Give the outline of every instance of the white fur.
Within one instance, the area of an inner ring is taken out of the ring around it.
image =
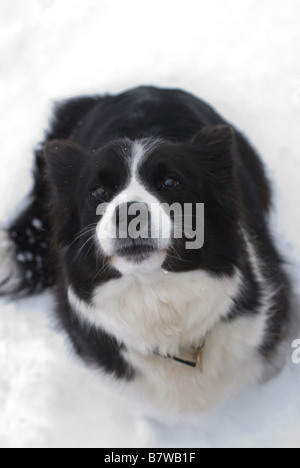
[[[100,247],[106,256],[112,256],[112,265],[123,274],[129,273],[136,269],[145,269],[144,265],[131,262],[122,258],[115,257],[114,238],[115,227],[113,219],[116,208],[123,203],[136,202],[146,204],[151,214],[151,229],[152,237],[157,240],[157,247],[161,253],[160,255],[154,254],[151,260],[153,267],[160,267],[164,262],[166,255],[164,251],[170,246],[171,236],[172,221],[163,208],[158,199],[149,193],[139,180],[138,170],[141,162],[147,155],[149,148],[146,141],[135,141],[132,146],[132,152],[131,177],[128,186],[117,196],[111,201],[107,208],[105,213],[97,227],[97,236]]]
[[[149,275],[130,275],[110,282],[98,288],[95,293],[93,304],[89,305],[77,297],[73,290],[69,287],[69,300],[74,309],[84,322],[106,330],[126,345],[125,358],[137,372],[134,381],[128,384],[128,392],[135,398],[140,398],[146,405],[150,403],[151,411],[155,408],[160,412],[172,414],[193,413],[204,408],[230,393],[234,389],[259,378],[262,371],[261,361],[255,349],[262,340],[264,319],[260,316],[239,319],[233,322],[222,322],[221,318],[226,316],[240,288],[241,280],[239,271],[232,277],[216,278],[204,272],[180,273],[165,273],[161,270]],[[204,337],[206,342],[203,352],[204,373],[162,356],[188,354],[201,343]],[[160,356],[154,355],[153,350],[159,350]]]
[[[162,415],[177,419],[187,415],[197,418],[197,414],[229,396],[244,386],[258,381],[263,374],[264,368],[262,360],[255,348],[260,344],[263,335],[262,328],[264,320],[261,316],[251,317],[240,317],[233,322],[220,322],[206,335],[206,343],[202,352],[203,374],[196,368],[192,368],[169,359],[164,359],[159,356],[153,355],[146,356],[133,350],[129,349],[125,356],[132,364],[136,370],[136,380],[131,383],[128,389],[133,398],[140,400],[152,416],[162,417]]]
[[[277,292],[274,288],[272,284],[265,278],[262,272],[263,270],[263,266],[262,262],[256,252],[255,248],[248,235],[245,229],[242,229],[242,231],[246,245],[250,263],[257,282],[261,287],[261,293],[262,295],[261,300],[261,304],[259,308],[258,313],[263,316],[267,319],[267,313],[270,308],[274,305],[274,298]],[[265,325],[266,328],[266,322]]]
[[[21,275],[16,259],[15,251],[15,247],[13,241],[9,237],[8,233],[4,230],[0,230],[0,293],[3,291],[6,294],[13,292],[20,283],[21,279]]]
[[[216,277],[204,271],[177,273],[166,272],[149,261],[143,265],[143,269],[128,271],[126,275],[119,279],[112,280],[96,289],[91,305],[77,297],[70,285],[68,292],[68,299],[74,310],[85,324],[92,325],[105,330],[125,345],[124,357],[135,370],[136,374],[134,380],[128,383],[126,387],[128,392],[133,398],[141,400],[157,418],[162,413],[169,416],[188,414],[194,415],[225,397],[242,386],[259,380],[264,377],[268,365],[259,354],[258,349],[265,336],[268,311],[276,292],[263,276],[263,266],[247,233],[244,233],[251,265],[257,281],[263,286],[264,294],[262,302],[256,314],[246,315],[231,321],[221,320],[226,318],[234,299],[238,296],[243,286],[243,277],[237,269],[233,276]],[[14,245],[5,231],[0,231],[0,280],[9,279],[5,286],[6,291],[17,286],[20,280],[20,274],[15,257]],[[203,373],[197,368],[190,368],[165,356],[171,355],[180,357],[193,354],[193,350],[199,346],[205,338],[205,346],[202,352],[203,366]],[[158,351],[160,355],[156,355],[153,351]]]
[[[111,262],[112,266],[118,270],[122,275],[129,275],[137,273],[141,275],[152,273],[158,269],[164,262],[166,258],[166,251],[159,251],[154,253],[147,259],[140,263],[136,263],[132,261],[129,261],[125,258],[120,257],[116,255],[112,257]]]
[[[262,267],[251,241],[247,237],[247,245],[253,271],[257,279],[265,288],[265,298],[256,314],[247,314],[230,321],[224,320],[243,285],[243,278],[238,269],[232,277],[224,276],[218,278],[203,271],[197,271],[185,273],[167,273],[160,269],[151,273],[132,273],[97,287],[91,306],[78,298],[70,286],[68,293],[69,301],[83,322],[104,329],[126,345],[124,356],[136,371],[135,379],[127,385],[129,394],[149,405],[149,410],[170,415],[195,414],[229,395],[234,391],[247,384],[256,382],[264,377],[268,363],[264,361],[258,350],[264,339],[266,328],[267,314],[274,292],[271,285],[267,283],[262,273]],[[164,356],[171,355],[179,357],[189,355],[205,338],[205,346],[202,352],[203,366],[203,373],[197,368],[191,368]],[[153,351],[158,351],[160,355],[156,355]]]
[[[274,314],[274,308],[276,305],[276,295],[278,291],[272,282],[264,276],[263,272],[264,268],[264,264],[257,253],[254,246],[247,232],[243,227],[242,230],[249,258],[250,264],[254,273],[257,282],[261,287],[261,295],[260,304],[256,312],[262,319],[263,340],[269,332],[268,327],[269,312],[271,309]],[[288,353],[287,349],[290,345],[289,337],[291,334],[291,325],[287,323],[284,326],[284,333],[282,342],[278,344],[276,351],[271,355],[268,356],[263,375],[261,380],[268,380],[273,377],[281,370],[285,363]],[[293,319],[291,323],[295,323]],[[285,273],[289,276],[288,272]]]
[[[144,354],[150,354],[157,350],[164,355],[179,353],[181,348],[197,346],[215,324],[226,315],[232,304],[232,300],[238,293],[240,282],[240,276],[238,272],[232,277],[216,278],[203,271],[199,271],[184,273],[166,273],[160,269],[153,272],[140,275],[140,273],[128,275],[118,279],[112,280],[96,289],[94,295],[93,303],[89,306],[78,299],[73,290],[69,287],[69,300],[85,321],[98,327],[104,328],[127,346]]]

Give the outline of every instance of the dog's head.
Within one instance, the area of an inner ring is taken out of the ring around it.
[[[237,189],[235,180],[234,133],[230,126],[221,125],[202,129],[191,141],[183,143],[151,138],[135,141],[122,139],[110,142],[95,150],[88,150],[69,140],[58,140],[49,142],[44,149],[47,163],[46,178],[50,189],[53,208],[53,221],[56,240],[68,264],[73,264],[77,271],[84,270],[88,279],[98,281],[110,272],[118,275],[151,273],[159,268],[176,272],[202,268],[217,272],[227,272],[232,268],[235,256],[235,242],[237,230]]]

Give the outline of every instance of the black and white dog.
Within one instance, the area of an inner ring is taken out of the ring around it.
[[[290,320],[290,285],[268,228],[271,193],[262,163],[244,137],[230,126],[204,102],[183,91],[141,87],[116,96],[81,97],[56,105],[54,119],[43,143],[36,151],[34,188],[26,209],[7,230],[0,233],[0,294],[31,294],[55,285],[58,301],[57,314],[77,352],[87,363],[97,367],[132,394],[166,414],[188,414],[206,408],[244,385],[266,379],[282,366],[284,359],[281,349]],[[196,241],[184,230],[184,209],[193,206],[186,228],[192,228]],[[204,204],[203,223],[198,224],[196,205]],[[149,235],[131,235],[129,227],[134,221],[137,234],[143,232]],[[165,208],[175,204],[181,213],[169,211]]]

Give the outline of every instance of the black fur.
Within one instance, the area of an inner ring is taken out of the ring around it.
[[[270,313],[269,328],[260,352],[266,357],[275,348],[282,335],[289,309],[289,284],[282,270],[281,260],[270,237],[267,221],[271,200],[271,193],[262,163],[245,138],[231,127],[204,102],[182,91],[141,87],[116,96],[82,97],[57,104],[51,127],[41,147],[36,152],[35,186],[29,207],[11,226],[9,232],[15,244],[24,279],[19,289],[31,293],[49,286],[56,286],[60,306],[58,312],[62,324],[67,330],[78,353],[90,362],[92,361],[121,378],[132,378],[134,372],[125,362],[120,351],[122,346],[104,332],[84,328],[75,318],[66,299],[66,281],[71,282],[77,295],[88,302],[96,285],[121,276],[112,268],[102,268],[106,258],[100,258],[90,232],[78,237],[83,228],[96,225],[99,220],[95,213],[98,202],[90,197],[89,188],[104,180],[111,198],[122,189],[127,180],[128,164],[128,148],[133,140],[143,138],[158,138],[160,142],[144,165],[141,174],[149,188],[161,201],[173,203],[175,199],[180,202],[205,202],[205,245],[200,251],[184,251],[184,240],[177,240],[176,249],[185,262],[170,256],[163,268],[173,271],[206,270],[216,275],[232,274],[236,266],[242,271],[245,281],[243,295],[236,300],[226,320],[233,320],[242,314],[255,314],[260,303],[262,292],[249,266],[249,258],[240,226],[245,225],[263,261],[268,267],[264,273],[277,291],[277,305]],[[175,170],[186,184],[174,196],[161,190],[161,177]]]

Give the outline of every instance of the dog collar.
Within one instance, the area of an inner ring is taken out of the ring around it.
[[[205,346],[205,340],[203,340],[202,344],[195,349],[193,351],[193,357],[191,360],[176,356],[169,355],[165,356],[160,355],[157,351],[155,354],[165,359],[171,359],[179,363],[193,368],[197,368],[200,372],[201,373],[203,373],[203,358],[202,353],[203,349]]]

